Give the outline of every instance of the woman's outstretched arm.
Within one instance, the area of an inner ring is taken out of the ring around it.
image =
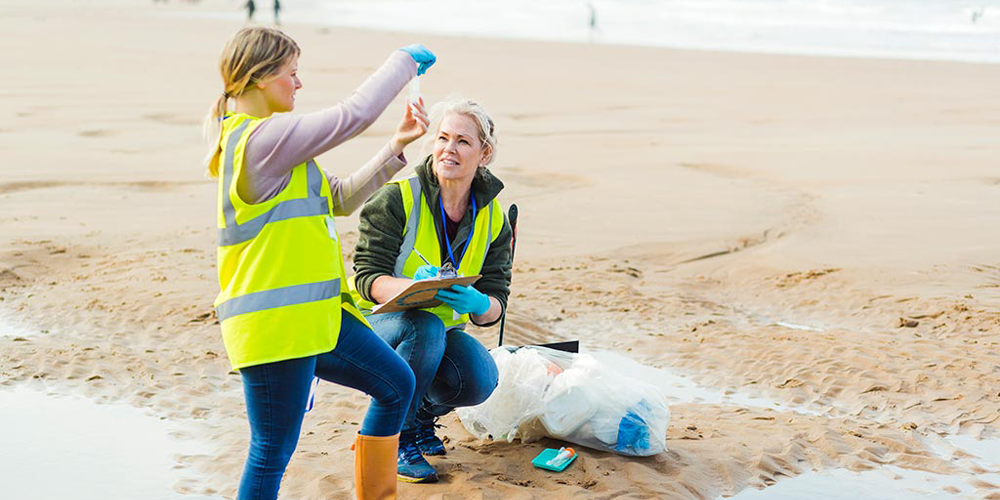
[[[405,52],[398,50],[346,100],[332,107],[306,114],[286,114],[273,117],[259,126],[250,137],[245,154],[246,175],[241,175],[237,185],[241,194],[247,202],[256,203],[272,198],[287,185],[289,174],[294,167],[325,152],[359,134],[374,122],[398,93],[416,73],[417,67],[413,58]]]

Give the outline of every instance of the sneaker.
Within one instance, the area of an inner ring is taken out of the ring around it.
[[[397,465],[397,478],[405,482],[418,483],[428,483],[438,481],[438,476],[435,470],[422,455],[415,439],[400,437]]]
[[[419,426],[415,435],[415,441],[420,450],[423,455],[431,456],[446,455],[446,449],[443,442],[435,434],[435,428],[442,427],[433,420],[423,422],[418,422]]]

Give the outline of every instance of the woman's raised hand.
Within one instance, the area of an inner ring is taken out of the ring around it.
[[[431,66],[436,62],[436,56],[427,48],[420,44],[413,44],[399,49],[409,54],[418,65],[417,75],[423,75],[427,70]]]
[[[392,151],[397,156],[403,152],[405,146],[426,134],[429,122],[421,97],[418,102],[407,102],[406,112],[397,129],[392,139],[391,143]]]

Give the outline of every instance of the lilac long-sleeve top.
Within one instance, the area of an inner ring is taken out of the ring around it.
[[[409,54],[396,50],[381,67],[373,74],[346,100],[332,107],[306,114],[282,114],[267,120],[254,130],[247,143],[242,174],[237,181],[237,190],[241,197],[249,203],[259,203],[275,197],[290,181],[292,168],[325,152],[359,134],[374,122],[398,93],[416,74],[416,65]],[[334,215],[348,215],[362,205],[368,197],[405,166],[405,160],[392,154],[388,144],[360,169],[345,179],[340,179],[327,173],[331,190]]]

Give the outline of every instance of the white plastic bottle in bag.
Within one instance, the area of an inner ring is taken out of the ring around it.
[[[545,406],[540,418],[542,423],[553,437],[564,437],[569,435],[590,419],[597,409],[597,405],[592,396],[585,385],[586,379],[586,374],[583,370],[571,368],[557,375],[546,392]]]

